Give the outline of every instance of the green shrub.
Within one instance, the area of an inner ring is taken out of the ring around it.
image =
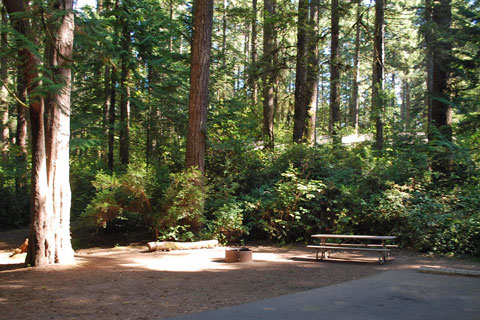
[[[163,208],[160,213],[156,215],[156,223],[162,239],[193,239],[194,235],[199,236],[205,221],[203,212],[206,196],[206,188],[203,175],[198,169],[191,167],[179,173],[171,174],[171,183],[165,193],[165,197],[163,201]]]
[[[245,236],[248,236],[249,232],[248,226],[244,224],[245,204],[232,197],[230,202],[226,203],[213,213],[213,219],[210,223],[209,228],[213,234],[221,243],[226,244],[230,243],[241,242]]]
[[[97,192],[81,217],[86,226],[96,227],[94,228],[132,229],[145,228],[153,225],[152,216],[152,207],[150,201],[150,196],[147,191],[148,185],[152,184],[145,168],[130,166],[125,174],[120,176],[107,174],[102,171],[96,174],[95,179],[92,183]]]

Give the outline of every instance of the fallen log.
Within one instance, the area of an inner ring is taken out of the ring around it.
[[[218,245],[218,240],[204,240],[206,241],[188,242],[161,241],[147,243],[148,249],[150,251],[155,251],[160,250],[162,251],[181,250],[199,249],[204,248],[212,248]]]

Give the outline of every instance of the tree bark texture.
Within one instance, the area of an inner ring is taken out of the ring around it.
[[[316,119],[318,92],[319,64],[319,50],[318,46],[319,34],[319,18],[320,0],[312,0],[310,3],[310,15],[308,35],[307,76],[307,81],[306,83],[308,95],[308,102],[306,108],[306,115],[304,133],[304,141],[312,146],[315,142]]]
[[[250,51],[251,59],[251,68],[249,76],[249,83],[251,95],[252,102],[253,106],[257,104],[258,97],[257,76],[257,48],[256,50],[257,42],[257,0],[252,0],[252,18],[251,25],[252,23],[251,30],[251,53]]]
[[[41,84],[39,77],[39,71],[40,60],[25,46],[19,45],[19,58],[22,62],[18,69],[23,79],[30,97],[29,104],[32,138],[31,219],[28,251],[25,264],[33,266],[43,266],[55,263],[69,263],[73,261],[73,252],[70,242],[70,200],[68,148],[69,138],[70,90],[70,70],[69,66],[73,44],[73,1],[59,1],[54,3],[53,9],[64,13],[55,25],[55,29],[50,31],[51,50],[46,51],[51,53],[49,64],[55,82],[64,84],[64,87],[50,98],[51,103],[48,107],[48,122],[45,126],[45,112],[44,99],[38,91]],[[12,22],[19,32],[30,41],[35,43],[35,37],[26,18],[17,16]],[[8,12],[12,17],[17,13],[26,13],[27,9],[22,1],[3,0]]]
[[[70,235],[70,222],[71,194],[69,176],[69,153],[71,101],[71,69],[74,34],[73,0],[57,0],[53,5],[53,10],[65,13],[49,24],[49,32],[53,37],[49,43],[50,49],[49,66],[53,76],[54,83],[62,85],[62,89],[50,94],[49,103],[47,107],[48,119],[46,131],[47,169],[48,177],[47,181],[52,195],[53,212],[55,239],[55,250],[54,263],[67,264],[75,262]]]
[[[450,41],[450,29],[452,18],[451,5],[450,0],[442,0],[433,2],[432,20],[435,30],[435,39],[432,47],[433,67],[432,73],[431,114],[431,121],[429,124],[429,139],[441,139],[451,141],[452,137],[452,109],[450,103],[451,89],[449,85],[451,77],[452,49],[452,45]],[[441,137],[434,137],[439,134]]]
[[[372,86],[372,117],[375,123],[376,135],[376,147],[379,151],[383,149],[383,115],[384,103],[383,99],[384,75],[384,11],[385,9],[384,0],[376,0],[375,5],[375,25],[374,44]]]
[[[130,87],[129,83],[130,75],[130,34],[128,16],[129,13],[128,2],[123,4],[122,11],[123,16],[122,19],[122,36],[121,41],[122,53],[121,58],[120,101],[120,120],[119,153],[120,163],[123,165],[128,165],[130,156],[129,148],[130,122]]]
[[[276,0],[264,0],[264,29],[263,52],[264,50],[263,64],[264,68],[263,73],[263,139],[265,148],[270,149],[274,149],[274,124],[275,102],[275,87],[276,79],[274,61],[276,60],[275,35],[275,30],[274,18],[276,11]]]
[[[361,19],[362,19],[361,12],[361,5],[362,1],[358,0],[357,6],[356,19],[356,27],[355,44],[354,59],[352,71],[352,90],[350,104],[349,112],[350,118],[349,120],[350,126],[354,128],[356,133],[358,132],[359,118],[359,107],[358,94],[359,88],[358,79],[359,65],[360,43]]]
[[[116,106],[116,93],[117,77],[117,73],[116,69],[113,65],[111,69],[110,87],[111,85],[110,94],[110,103],[108,113],[108,159],[107,159],[109,171],[113,174],[115,157],[114,158],[115,136]]]
[[[309,101],[307,83],[307,75],[308,61],[307,44],[308,40],[307,33],[307,29],[309,6],[308,0],[299,0],[298,8],[297,39],[296,77],[295,82],[295,95],[294,116],[293,139],[294,142],[298,143],[302,142],[305,126],[307,108]]]
[[[103,113],[102,123],[103,135],[106,139],[106,144],[108,147],[108,137],[109,121],[109,117],[111,90],[111,85],[110,87],[111,79],[111,66],[109,65],[105,65],[104,68],[104,82]],[[107,153],[107,160],[108,158],[108,151]]]
[[[339,9],[338,0],[331,0],[331,46],[330,69],[330,108],[329,131],[330,134],[333,138],[334,143],[339,142],[338,131],[340,124],[340,65],[339,42]]]
[[[27,93],[27,81],[26,76],[23,71],[27,67],[28,61],[28,56],[23,48],[25,44],[22,40],[17,39],[16,44],[18,52],[17,69],[17,90],[16,94],[17,98],[17,119],[15,143],[19,148],[20,151],[16,160],[18,165],[15,174],[15,183],[16,193],[19,194],[25,192],[27,160],[27,109],[24,105],[26,101]],[[20,18],[10,17],[10,20],[14,29],[20,34],[24,34],[28,27],[27,22]],[[23,6],[20,4],[13,4],[12,1],[3,1],[8,13],[12,10],[22,10]]]
[[[206,128],[208,101],[208,91],[211,42],[213,15],[213,0],[199,0],[195,1],[194,14],[194,24],[191,60],[190,92],[189,103],[189,115],[186,154],[186,167],[196,166],[203,173],[205,168]]]
[[[9,116],[8,93],[7,88],[8,78],[7,65],[8,61],[6,56],[2,56],[0,63],[0,75],[2,83],[0,84],[1,88],[0,93],[0,103],[1,125],[0,147],[0,151],[2,155],[2,159],[4,162],[7,161],[7,154],[9,147]],[[6,32],[2,32],[1,37],[1,48],[4,53],[7,48],[7,36]],[[2,26],[6,26],[7,22],[5,9],[3,7],[1,11],[2,17]]]

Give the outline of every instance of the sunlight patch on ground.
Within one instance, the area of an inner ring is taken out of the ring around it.
[[[151,253],[145,254],[145,257],[135,258],[129,263],[122,264],[123,267],[138,268],[143,268],[157,271],[188,272],[220,270],[227,270],[236,269],[243,266],[254,266],[266,263],[290,263],[292,261],[274,253],[253,252],[253,261],[244,263],[225,263],[225,248],[190,250]]]
[[[12,254],[13,250],[0,250],[0,264],[2,265],[15,264],[24,263],[26,257],[26,253],[18,254],[12,257],[9,256]]]

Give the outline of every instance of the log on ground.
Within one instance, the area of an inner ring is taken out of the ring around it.
[[[150,251],[155,251],[160,250],[164,251],[179,250],[202,249],[200,248],[212,248],[218,245],[218,240],[204,240],[206,241],[189,242],[185,242],[163,241],[151,242],[147,243],[148,249]]]

